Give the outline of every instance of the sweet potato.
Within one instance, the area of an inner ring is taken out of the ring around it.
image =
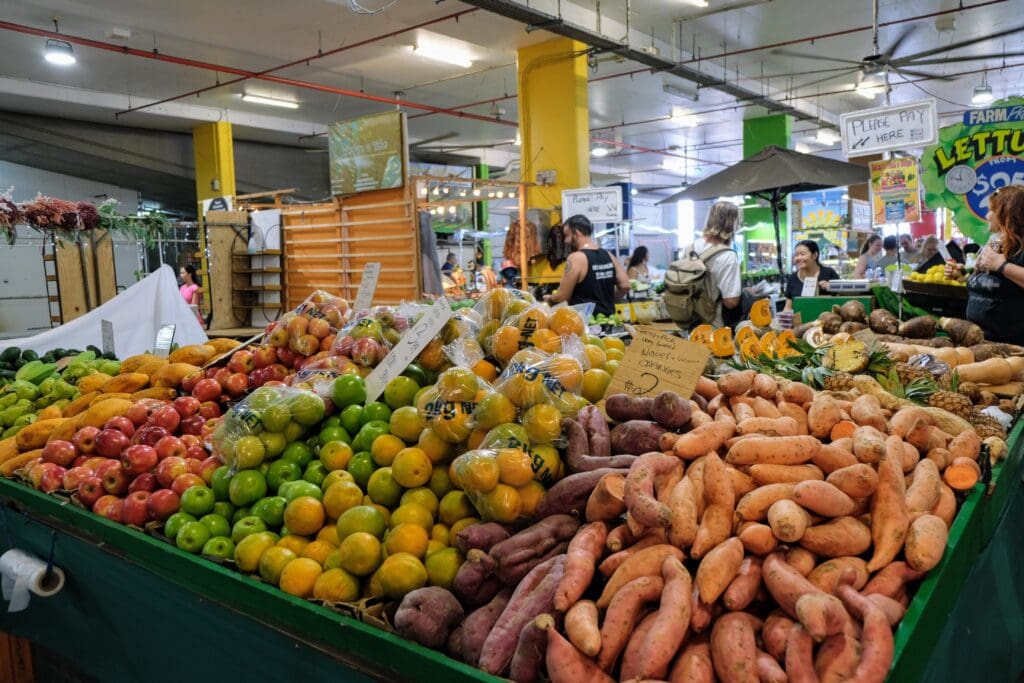
[[[492,547],[489,553],[495,562],[494,574],[507,585],[514,585],[537,565],[548,560],[555,555],[565,552],[565,547],[577,531],[579,524],[576,519],[567,515],[555,515],[544,519]]]
[[[926,458],[934,463],[940,472],[946,468],[953,458],[949,450],[945,448],[933,448],[926,453]]]
[[[601,644],[598,610],[593,601],[587,600],[581,600],[574,605],[565,613],[564,624],[566,634],[574,646],[588,657],[596,657],[600,650]]]
[[[584,680],[590,683],[616,683],[614,679],[598,667],[594,662],[583,655],[551,625],[547,629],[548,637],[547,650],[545,656],[546,669],[549,677],[553,683],[579,683]]]
[[[736,515],[740,520],[749,521],[760,521],[766,519],[768,509],[778,500],[793,498],[796,483],[780,483],[764,485],[745,495],[736,503]]]
[[[666,431],[664,427],[650,420],[632,420],[616,425],[612,430],[610,435],[613,454],[622,454],[637,455],[658,450],[660,436]]]
[[[512,593],[512,588],[504,588],[498,593],[486,604],[476,609],[468,615],[462,625],[461,650],[464,661],[472,666],[477,666],[483,645],[488,635],[507,605]]]
[[[640,669],[642,665],[641,650],[655,624],[656,611],[648,610],[641,613],[638,623],[630,635],[622,654],[622,659],[619,671],[619,680],[624,681],[634,681],[638,682],[644,679],[640,674]]]
[[[860,426],[870,426],[881,432],[887,432],[888,425],[880,403],[877,397],[871,394],[862,394],[853,401],[850,414],[853,421]]]
[[[740,522],[737,527],[736,534],[743,544],[746,551],[754,555],[763,556],[772,552],[778,547],[778,541],[767,524],[756,522]]]
[[[739,441],[730,448],[726,456],[726,461],[734,465],[776,464],[783,465],[798,465],[810,461],[818,451],[821,445],[819,440],[811,436],[790,436],[788,437],[756,437]]]
[[[555,514],[583,515],[590,495],[596,485],[605,474],[614,473],[625,475],[629,470],[623,469],[601,468],[599,469],[570,475],[563,478],[548,489],[541,501],[535,514],[535,518],[543,518]]]
[[[784,656],[790,629],[795,622],[779,610],[775,610],[766,617],[761,632],[761,640],[764,645],[765,651],[777,660],[781,660]]]
[[[625,645],[638,620],[641,608],[647,603],[657,600],[660,596],[664,585],[659,566],[657,570],[659,575],[648,575],[638,577],[621,586],[608,603],[601,631],[602,646],[597,661],[600,668],[606,671],[611,669]]]
[[[731,611],[738,611],[745,610],[755,599],[761,587],[761,571],[762,559],[754,557],[748,557],[743,560],[737,574],[730,583],[722,596],[724,606]]]
[[[799,405],[786,401],[780,401],[778,407],[780,414],[784,417],[792,418],[797,424],[797,430],[796,435],[805,435],[809,434],[806,411]]]
[[[696,572],[695,580],[701,600],[708,604],[712,604],[719,598],[739,572],[744,556],[744,549],[741,541],[737,538],[733,537],[721,543],[709,551],[701,560]]]
[[[859,462],[872,464],[878,462],[885,450],[885,444],[886,434],[870,426],[863,426],[856,429],[853,434],[853,451]]]
[[[735,417],[729,408],[722,406],[715,412],[714,417],[715,421],[730,424],[735,428],[737,421]]]
[[[707,401],[710,401],[721,393],[718,387],[717,382],[703,375],[698,378],[695,388],[695,394],[700,396]]]
[[[807,480],[794,485],[793,494],[794,501],[811,512],[827,517],[837,517],[850,514],[854,508],[854,501],[830,482],[815,480]]]
[[[704,497],[707,504],[718,504],[732,508],[735,504],[735,496],[731,477],[725,464],[717,454],[712,452],[703,459],[702,473]]]
[[[910,407],[902,408],[893,415],[889,423],[889,433],[904,438],[911,430],[917,420],[923,419],[930,425],[932,421],[930,416],[923,408],[912,406]]]
[[[745,370],[743,371],[736,371],[727,373],[719,378],[717,382],[718,389],[723,395],[728,397],[741,395],[749,391],[757,374],[754,370]]]
[[[903,546],[909,522],[905,498],[905,482],[899,462],[902,458],[902,440],[897,436],[890,436],[886,442],[886,451],[878,466],[878,485],[872,500],[871,515],[872,538],[874,545],[874,553],[868,565],[869,571],[876,571],[890,563]]]
[[[968,458],[954,458],[947,466],[943,474],[943,479],[945,483],[955,490],[960,491],[967,491],[973,488],[980,479],[980,468],[976,462]]]
[[[920,452],[917,448],[904,440],[903,445],[902,471],[906,474],[912,472],[913,470],[921,459]]]
[[[685,477],[676,484],[670,496],[668,504],[670,512],[670,525],[668,535],[668,539],[671,544],[680,548],[689,548],[695,540],[699,525],[698,516],[698,508],[696,488],[690,477]]]
[[[800,382],[791,381],[785,383],[782,387],[782,396],[785,401],[801,406],[805,406],[813,401],[815,397],[815,391],[810,387]]]
[[[873,494],[877,486],[877,475],[874,469],[870,465],[859,463],[832,472],[826,479],[827,482],[851,498],[862,498]]]
[[[607,528],[604,522],[592,522],[580,528],[569,544],[563,577],[556,591],[554,605],[556,610],[564,612],[577,602],[589,586],[594,574],[595,566],[602,555],[604,543],[607,533]]]
[[[962,457],[977,461],[980,454],[981,445],[981,440],[976,431],[965,431],[956,436],[947,446],[952,458]]]
[[[892,662],[894,651],[894,643],[892,630],[884,613],[880,608],[869,602],[863,612],[862,653],[861,660],[856,669],[853,680],[863,683],[881,683],[885,680]]]
[[[700,559],[713,548],[727,539],[731,534],[733,523],[733,509],[727,505],[719,504],[709,504],[705,509],[693,543],[690,549],[690,555],[695,559]]]
[[[796,546],[786,549],[784,558],[786,563],[798,571],[803,576],[807,578],[817,564],[817,558],[814,553],[807,549],[799,546]]]
[[[679,466],[679,459],[656,452],[649,452],[638,457],[630,468],[626,478],[624,490],[624,502],[632,517],[643,527],[668,527],[671,521],[671,514],[668,506],[658,501],[654,494],[655,490],[655,477],[671,472]]]
[[[711,639],[711,654],[715,672],[722,683],[759,683],[756,661],[756,640],[754,630],[755,620],[745,613],[732,612],[723,615],[716,620],[712,628]]]
[[[653,399],[646,397],[632,397],[624,393],[616,393],[605,398],[605,411],[610,418],[617,422],[624,422],[632,420],[651,420],[651,407],[653,403]]]
[[[711,656],[709,643],[703,639],[689,642],[677,658],[672,668],[669,679],[670,683],[712,683],[716,680]]]
[[[904,561],[894,561],[885,566],[872,577],[861,592],[865,595],[880,594],[892,598],[899,594],[905,585],[924,576],[924,572],[913,569]]]
[[[452,590],[462,604],[468,607],[476,607],[489,601],[498,594],[502,587],[502,582],[493,575],[496,564],[491,556],[479,549],[472,549],[467,553],[466,560],[460,567],[453,581]]]
[[[582,407],[577,415],[577,421],[586,434],[589,445],[588,455],[598,457],[606,457],[611,456],[610,434],[606,418],[596,406],[591,405]]]
[[[790,683],[817,683],[818,679],[814,669],[813,656],[813,640],[801,624],[793,624],[788,635],[784,666]]]
[[[638,540],[629,529],[627,525],[623,524],[610,530],[606,538],[606,548],[611,552],[616,553],[632,545]]]
[[[713,417],[705,411],[699,410],[694,410],[691,416],[690,425],[690,429],[695,429],[708,423],[713,421]],[[678,435],[672,434],[677,438],[678,438]],[[671,448],[667,449],[661,449],[664,450],[671,450]],[[673,446],[675,441],[673,440]]]
[[[770,418],[766,417],[750,417],[737,422],[737,430],[740,435],[754,434],[764,436],[796,436],[801,435],[800,425],[791,417]]]
[[[691,627],[694,633],[700,633],[706,630],[711,624],[713,617],[713,613],[712,606],[705,603],[700,599],[698,588],[694,584],[692,598]]]
[[[554,619],[548,614],[541,614],[532,621],[526,624],[519,634],[515,651],[510,665],[509,678],[518,683],[533,683],[540,678],[541,666],[544,661],[547,645],[547,630],[554,626]]]
[[[565,417],[561,422],[562,431],[567,437],[566,460],[569,470],[573,472],[586,472],[602,468],[629,468],[636,458],[631,455],[615,455],[597,456],[588,454],[589,448],[587,433],[577,421]]]
[[[879,594],[873,594],[866,597],[874,604],[885,613],[887,620],[891,627],[895,628],[902,619],[905,614],[906,610],[900,602],[892,598]]]
[[[716,420],[696,428],[680,436],[673,447],[673,451],[676,456],[687,460],[691,460],[703,456],[709,452],[716,451],[731,437],[735,434],[736,425]]]
[[[832,429],[843,417],[843,412],[835,399],[826,394],[818,394],[808,407],[808,425],[811,435],[820,439],[828,438]]]
[[[662,544],[646,548],[627,559],[612,575],[596,603],[599,608],[607,608],[616,593],[625,585],[635,579],[643,577],[660,576],[661,566],[666,557],[673,556],[680,560],[684,558],[681,550],[668,544]]]
[[[782,415],[774,402],[759,396],[756,396],[751,399],[751,404],[754,409],[756,417],[768,419],[777,419],[782,417]]]
[[[927,453],[930,449],[945,447],[947,440],[943,432],[925,421],[918,419],[914,424],[905,437],[906,441],[916,447],[918,451]]]
[[[814,457],[811,462],[822,470],[827,475],[841,468],[856,464],[859,462],[852,450],[848,450],[836,443],[830,444],[822,444],[818,452]],[[848,439],[844,441],[850,441],[852,446],[852,440]]]
[[[843,419],[836,423],[830,431],[829,440],[834,441],[844,438],[851,438],[857,428],[857,424],[851,420]]]
[[[904,549],[905,558],[910,567],[919,571],[928,571],[934,567],[940,562],[945,551],[948,537],[948,529],[945,522],[935,515],[927,514],[919,517],[912,522],[907,533]]]
[[[938,501],[940,493],[941,477],[936,463],[930,459],[926,459],[919,462],[914,470],[913,481],[907,489],[905,496],[905,503],[907,511],[911,514],[930,511]]]
[[[940,482],[940,491],[938,500],[931,511],[932,514],[942,519],[946,524],[947,528],[951,527],[954,518],[956,514],[957,508],[956,498],[951,488],[943,482]]]
[[[430,586],[411,591],[404,596],[395,614],[394,621],[395,629],[402,637],[430,648],[439,648],[447,642],[451,629],[462,621],[464,615],[462,606],[452,593],[445,589],[435,586]]]
[[[851,635],[855,634],[850,617],[840,598],[824,593],[815,593],[802,596],[797,601],[796,608],[798,619],[801,624],[815,641],[820,642],[827,637],[845,632]]]
[[[778,382],[773,376],[759,372],[754,378],[751,389],[755,395],[765,399],[774,401],[779,387]]]
[[[625,477],[618,474],[606,474],[601,478],[588,499],[585,517],[589,522],[600,521],[607,521],[616,519],[627,510],[624,500]]]
[[[810,516],[800,505],[791,500],[785,499],[775,502],[769,509],[767,515],[769,525],[777,539],[785,543],[795,543],[800,540],[811,523]]]
[[[665,677],[672,659],[685,639],[689,626],[692,607],[692,581],[689,573],[679,560],[673,557],[669,557],[664,560],[662,567],[662,575],[664,582],[660,605],[655,615],[651,629],[640,648],[638,677],[660,679]]]
[[[802,596],[808,593],[818,593],[822,592],[795,569],[786,563],[781,553],[776,552],[769,555],[764,561],[762,567],[762,578],[765,586],[776,602],[791,618],[797,618],[796,602]]]
[[[749,467],[750,476],[757,485],[762,485],[782,483],[797,483],[801,481],[816,479],[823,480],[824,475],[820,468],[812,464],[796,465],[775,465],[760,464]]]
[[[683,398],[674,392],[664,391],[654,397],[651,407],[651,418],[665,428],[672,430],[680,429],[689,423],[692,415],[692,409],[689,401]]]
[[[455,539],[456,546],[464,555],[474,548],[487,552],[494,546],[510,537],[509,531],[503,526],[495,522],[489,522],[470,525],[457,533]]]
[[[756,489],[758,486],[751,476],[745,473],[739,469],[727,464],[726,469],[731,482],[735,500]]]
[[[519,634],[527,624],[541,614],[550,611],[553,603],[555,592],[563,575],[566,556],[558,555],[534,567],[523,579],[515,589],[506,607],[485,640],[477,667],[494,675],[500,674],[510,662],[517,646]]]
[[[853,586],[859,590],[865,586],[868,580],[868,573],[865,561],[858,557],[847,556],[833,558],[817,566],[807,577],[808,581],[824,592],[835,595],[839,583],[845,572],[853,572]]]
[[[819,648],[814,661],[814,669],[821,683],[840,683],[845,681],[854,680],[853,676],[860,658],[861,646],[857,639],[844,633],[826,638]]]
[[[850,555],[858,555],[866,551],[871,545],[872,540],[870,529],[864,524],[853,517],[846,516],[833,519],[826,523],[812,526],[806,530],[800,542],[803,547],[818,555],[828,557],[836,557]]]

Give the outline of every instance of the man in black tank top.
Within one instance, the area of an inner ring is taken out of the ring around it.
[[[615,301],[620,300],[629,290],[629,282],[625,270],[611,254],[599,247],[593,237],[593,226],[585,216],[575,215],[564,222],[563,229],[566,243],[574,250],[568,257],[558,291],[544,298],[551,304],[567,302],[571,305],[594,302],[594,314],[611,315],[615,313]]]

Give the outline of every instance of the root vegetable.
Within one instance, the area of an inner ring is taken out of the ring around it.
[[[506,528],[500,524],[493,522],[489,522],[470,525],[456,534],[456,545],[462,554],[466,554],[473,549],[478,549],[487,552],[495,545],[509,538],[510,534]]]
[[[948,528],[951,527],[954,518],[956,514],[956,499],[952,489],[944,483],[940,483],[940,492],[938,501],[931,511],[931,514],[937,516],[943,520]]]
[[[633,630],[623,651],[619,677],[620,681],[639,681],[644,678],[640,673],[642,662],[642,655],[640,651],[654,626],[656,611],[649,611],[641,615],[638,625]]]
[[[646,397],[632,397],[624,393],[616,393],[605,398],[605,411],[610,418],[617,422],[624,422],[632,420],[651,420],[651,407],[653,403],[653,399]]]
[[[518,683],[533,683],[540,678],[541,665],[544,660],[547,646],[547,630],[554,627],[554,619],[548,614],[541,614],[523,628],[519,635],[516,648],[510,665],[509,678]]]
[[[627,510],[624,500],[625,477],[618,474],[606,474],[601,478],[588,499],[585,517],[589,522],[600,521],[608,521],[616,519]]]
[[[939,500],[941,480],[939,470],[935,462],[931,459],[926,459],[919,462],[914,470],[913,480],[905,495],[906,510],[911,514],[930,511]]]
[[[730,438],[735,434],[736,424],[720,421],[716,420],[696,428],[680,436],[673,447],[673,451],[676,456],[687,460],[692,460],[702,456],[712,451],[716,451]]]
[[[857,665],[860,659],[861,647],[858,639],[846,634],[838,634],[825,639],[819,649],[814,661],[814,669],[821,683],[841,683],[846,681],[853,680]]]
[[[863,595],[880,594],[892,598],[898,595],[907,583],[922,578],[924,573],[910,567],[905,561],[894,561],[885,566],[872,577],[862,591]]]
[[[959,346],[971,346],[984,342],[984,334],[981,328],[977,325],[962,319],[944,317],[939,319],[939,324],[944,331],[948,333],[953,342]]]
[[[739,441],[730,448],[726,456],[726,461],[734,465],[776,464],[783,465],[798,465],[810,461],[817,453],[821,445],[819,440],[811,436],[789,436],[787,437],[754,437]]]
[[[777,380],[772,376],[760,372],[754,379],[752,383],[752,389],[755,395],[768,400],[774,400],[779,387]]]
[[[703,398],[707,401],[710,401],[721,393],[715,381],[703,375],[698,378],[695,389],[695,393]]]
[[[814,553],[807,549],[802,547],[796,546],[786,550],[784,559],[786,563],[798,571],[802,576],[807,577],[813,570],[817,564],[817,559]]]
[[[947,440],[942,432],[937,428],[932,426],[925,421],[918,419],[914,424],[904,438],[920,452],[927,453],[930,449],[945,447]]]
[[[514,585],[518,582],[536,566],[564,552],[580,525],[576,519],[567,515],[554,515],[541,521],[494,546],[489,553],[495,562],[494,574],[506,585]]]
[[[742,561],[740,568],[736,576],[731,582],[723,594],[723,603],[728,610],[733,611],[745,610],[755,599],[761,587],[761,571],[762,561],[755,557],[748,557]]]
[[[715,672],[722,683],[758,683],[756,659],[756,640],[754,630],[755,620],[745,613],[733,612],[721,616],[714,623],[711,635],[711,655]]]
[[[866,551],[872,544],[871,530],[856,518],[848,517],[838,517],[824,524],[815,525],[807,529],[799,542],[802,546],[818,555],[826,557],[836,557],[850,555],[858,555]]]
[[[868,564],[868,571],[877,571],[891,562],[902,548],[910,521],[905,500],[905,482],[900,464],[902,457],[902,440],[897,436],[890,436],[886,442],[886,452],[878,464],[878,485],[871,504],[871,534],[875,552]]]
[[[821,326],[821,330],[826,334],[834,334],[838,333],[840,328],[844,321],[840,314],[832,312],[824,312],[819,316],[818,321]]]
[[[661,566],[665,558],[672,556],[682,561],[684,552],[673,546],[665,544],[660,544],[643,549],[629,558],[613,573],[596,603],[599,608],[606,608],[620,589],[628,583],[638,578],[660,576]]]
[[[752,400],[752,405],[754,409],[756,417],[772,419],[778,419],[782,416],[774,402],[759,396],[755,396]]]
[[[746,370],[727,373],[719,378],[717,382],[717,386],[722,395],[728,397],[735,396],[739,396],[746,393],[750,389],[757,374],[754,370]]]
[[[609,601],[601,631],[602,645],[597,661],[600,668],[606,671],[611,669],[625,645],[638,620],[641,608],[646,604],[659,598],[665,583],[660,575],[653,576],[648,575],[636,578],[623,585]]]
[[[666,431],[664,427],[650,420],[632,420],[616,425],[611,431],[610,435],[612,451],[616,454],[622,454],[637,455],[658,450],[659,438]]]
[[[733,488],[734,498],[739,498],[756,489],[757,485],[751,476],[730,465],[725,467]]]
[[[692,597],[691,628],[696,633],[704,632],[710,625],[713,617],[712,606],[702,601],[699,596],[699,591],[694,584]]]
[[[807,413],[801,406],[791,402],[785,401],[780,401],[778,405],[779,411],[783,417],[788,417],[793,419],[797,424],[797,435],[805,435],[809,434],[809,430],[807,420]]]
[[[935,318],[931,316],[920,316],[910,319],[900,325],[897,335],[913,339],[929,339],[934,337],[937,327],[937,322]]]
[[[868,323],[872,331],[878,334],[883,334],[894,335],[898,333],[900,323],[898,318],[893,314],[887,310],[882,308],[876,308],[868,316]]]
[[[541,501],[535,514],[535,518],[542,518],[560,514],[583,516],[590,495],[596,485],[605,474],[614,473],[625,475],[629,470],[623,469],[600,468],[600,469],[570,475],[563,478],[548,489]]]
[[[967,458],[956,458],[947,467],[943,473],[943,479],[947,485],[956,491],[967,491],[973,488],[977,484],[980,479],[980,469],[976,462]]]
[[[787,642],[784,663],[788,678],[791,683],[818,683],[817,675],[814,669],[813,656],[813,640],[804,628],[799,624],[795,624],[791,627]]]
[[[665,558],[662,567],[662,575],[664,583],[659,609],[655,614],[651,630],[645,639],[639,653],[639,663],[638,677],[659,679],[664,677],[674,656],[685,639],[689,626],[692,608],[692,581],[689,573],[679,560],[673,557]]]
[[[796,484],[790,483],[780,483],[764,485],[745,495],[736,503],[736,515],[740,520],[751,521],[760,521],[766,519],[768,509],[778,500],[793,498]]]
[[[668,539],[671,544],[680,548],[688,548],[694,543],[698,529],[698,508],[696,488],[690,477],[685,477],[676,484],[669,498],[670,524],[668,535]]]
[[[776,659],[767,653],[760,650],[758,650],[756,657],[756,662],[758,678],[761,683],[787,683],[788,677]]]
[[[837,517],[850,514],[854,509],[855,505],[852,499],[831,483],[818,480],[809,480],[795,484],[793,491],[793,501],[811,512],[827,517]]]
[[[488,635],[507,605],[512,593],[511,588],[504,588],[486,604],[476,609],[467,616],[462,626],[462,635],[461,650],[464,661],[472,666],[477,666],[483,645]]]
[[[561,422],[562,431],[566,434],[568,443],[566,449],[566,462],[570,470],[574,472],[587,472],[602,468],[629,468],[635,460],[635,456],[631,455],[599,456],[588,454],[590,448],[587,434],[583,427],[575,420],[564,418]]]
[[[782,395],[785,401],[795,404],[802,407],[814,400],[815,394],[814,390],[805,384],[793,381],[784,384],[782,388]]]
[[[626,560],[640,552],[642,550],[657,545],[664,544],[665,538],[659,534],[651,533],[639,539],[632,545],[605,558],[598,567],[598,571],[604,576],[611,576]]]
[[[709,504],[705,509],[693,543],[690,549],[690,555],[695,559],[700,559],[713,548],[726,540],[732,533],[734,511],[730,506],[719,504]]]
[[[910,432],[917,420],[923,420],[930,425],[933,422],[931,416],[922,408],[914,406],[901,409],[894,414],[890,420],[889,429],[889,433],[903,438]]]
[[[851,498],[862,498],[873,494],[877,486],[877,473],[870,465],[858,463],[835,471],[828,475],[826,481]]]
[[[403,637],[430,648],[439,648],[446,644],[451,629],[463,620],[463,608],[454,595],[444,588],[432,586],[413,590],[404,596],[395,614],[394,622],[396,631]]]
[[[555,594],[554,607],[560,612],[564,612],[577,602],[589,586],[594,574],[596,565],[601,556],[608,529],[604,522],[591,522],[578,530],[568,546],[564,572]]]
[[[546,669],[552,683],[579,683],[584,680],[590,683],[616,683],[614,679],[602,670],[591,660],[578,651],[572,644],[559,634],[554,627],[550,625],[547,629],[548,637],[547,650],[545,656]]]
[[[713,604],[722,594],[737,575],[743,562],[744,550],[742,543],[738,538],[733,537],[721,543],[709,551],[701,560],[696,572],[695,582],[698,588],[700,599],[707,604]]]
[[[629,529],[627,525],[623,524],[612,529],[608,534],[606,538],[606,548],[611,552],[616,553],[632,545],[638,540]]]
[[[886,679],[894,654],[894,644],[892,630],[883,611],[872,603],[868,603],[864,610],[862,638],[862,657],[854,674],[854,679],[860,683],[882,683]]]
[[[737,430],[740,435],[754,434],[765,436],[800,436],[800,425],[791,417],[770,418],[766,417],[750,417],[737,422]]]
[[[671,430],[679,429],[689,423],[692,415],[692,410],[689,400],[684,399],[674,392],[667,391],[660,393],[654,397],[651,408],[651,418],[662,426]]]
[[[876,463],[884,453],[886,434],[870,426],[856,428],[852,437],[853,451],[858,460],[863,463]]]
[[[762,556],[772,552],[777,548],[778,542],[771,529],[768,525],[755,522],[742,522],[737,532],[737,536],[743,544],[746,551],[752,554]]]
[[[794,465],[771,465],[759,464],[750,467],[750,476],[757,485],[764,485],[782,483],[796,483],[807,480],[824,480],[823,471],[814,464]]]
[[[982,443],[976,431],[965,431],[956,436],[947,446],[952,458],[957,458],[962,457],[977,461],[979,457]]]
[[[810,582],[824,592],[834,595],[845,572],[853,572],[853,586],[858,590],[864,587],[868,580],[868,573],[865,561],[858,557],[844,556],[831,559],[817,566],[807,577]]]
[[[870,426],[883,433],[887,431],[888,427],[886,419],[882,411],[881,405],[877,397],[870,394],[863,394],[854,400],[850,413],[853,420],[858,426]]]
[[[853,465],[859,462],[852,450],[848,450],[835,443],[831,444],[822,444],[818,452],[812,460],[812,463],[818,467],[827,475],[839,469]]]
[[[843,412],[837,401],[827,394],[819,394],[811,403],[808,409],[808,425],[811,435],[820,439],[828,438],[832,429],[843,417]]]
[[[709,643],[702,640],[688,643],[680,654],[672,668],[669,679],[670,683],[713,683],[715,676]]]
[[[624,502],[632,517],[641,525],[649,528],[670,526],[671,514],[668,506],[658,501],[654,494],[656,476],[672,472],[679,464],[678,459],[654,451],[638,457],[630,469],[625,481],[624,494]]]
[[[903,444],[903,456],[901,464],[902,470],[906,474],[912,472],[919,462],[921,458],[920,451],[913,445],[904,441]]]
[[[488,602],[502,589],[502,582],[492,575],[497,564],[491,556],[479,549],[472,549],[467,553],[466,560],[459,569],[453,581],[452,590],[462,604],[468,607],[476,607]]]
[[[709,504],[723,505],[732,508],[735,504],[735,497],[731,479],[726,466],[719,456],[712,452],[703,459],[703,488],[705,501]]]
[[[899,623],[905,614],[906,610],[900,602],[886,596],[878,594],[873,594],[866,597],[880,609],[884,612],[891,627],[895,628]]]
[[[802,507],[792,500],[783,499],[776,502],[770,507],[767,514],[769,525],[777,538],[784,543],[797,543],[803,536],[805,531],[811,524],[810,516]]]
[[[600,650],[601,644],[598,610],[593,601],[587,600],[582,600],[571,607],[565,615],[564,624],[566,634],[573,645],[581,652],[589,657],[596,657]]]
[[[810,593],[818,593],[822,592],[795,569],[786,563],[781,553],[776,552],[769,555],[764,561],[762,567],[762,578],[766,587],[779,606],[792,618],[797,618],[796,603],[801,596]]]
[[[927,571],[938,565],[945,551],[948,538],[948,529],[944,520],[935,515],[927,514],[919,517],[912,522],[908,531],[904,548],[904,553],[907,563],[914,569],[920,571]]]
[[[761,639],[768,654],[780,661],[783,659],[790,630],[795,622],[786,616],[781,611],[775,610],[765,620],[761,632]]]
[[[853,634],[854,629],[849,615],[839,598],[825,593],[815,593],[802,596],[797,602],[796,607],[798,619],[801,624],[815,641],[820,642],[829,636],[845,633]]]

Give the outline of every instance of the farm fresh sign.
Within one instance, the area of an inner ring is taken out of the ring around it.
[[[1024,98],[1008,98],[987,109],[965,111],[963,122],[940,129],[938,144],[926,148],[922,159],[926,204],[930,208],[945,207],[953,211],[958,228],[978,243],[983,243],[988,239],[987,217],[989,196],[999,188],[1014,184],[1024,185]]]

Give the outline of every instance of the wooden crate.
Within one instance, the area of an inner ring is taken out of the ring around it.
[[[79,245],[58,240],[55,249],[55,267],[58,285],[61,322],[66,323],[92,310],[116,295],[116,280],[112,240],[105,231],[94,230]]]

